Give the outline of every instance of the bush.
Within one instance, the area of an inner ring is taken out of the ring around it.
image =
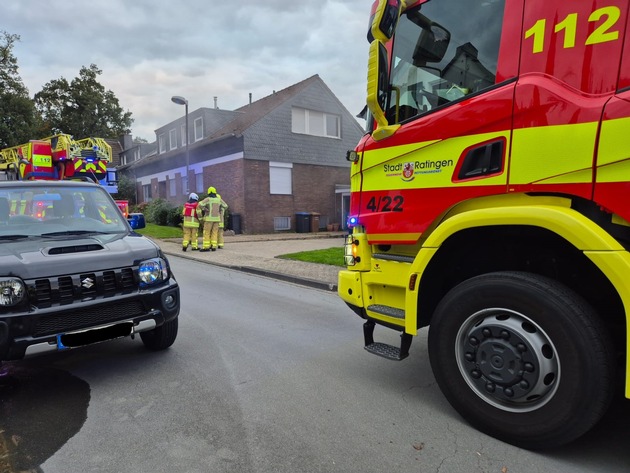
[[[130,205],[130,213],[141,213],[146,214],[147,210],[147,208],[149,204],[145,202],[135,205]]]
[[[147,205],[144,213],[147,221],[154,224],[164,226],[168,226],[168,216],[170,211],[174,208],[171,203],[163,199],[158,198],[152,201]]]
[[[183,205],[178,207],[173,207],[168,211],[167,216],[167,225],[175,227],[181,226],[183,219],[182,215],[183,209]]]

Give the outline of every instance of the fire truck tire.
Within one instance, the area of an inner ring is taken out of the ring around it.
[[[613,395],[614,357],[610,335],[591,306],[576,293],[557,281],[534,274],[518,272],[496,272],[475,277],[461,283],[448,292],[436,309],[429,329],[428,348],[433,373],[443,394],[464,419],[484,433],[520,447],[530,449],[552,448],[568,443],[588,431],[606,412]]]
[[[165,323],[161,326],[149,331],[140,333],[140,337],[146,348],[156,351],[163,350],[170,347],[176,339],[178,331],[178,318],[177,318]]]

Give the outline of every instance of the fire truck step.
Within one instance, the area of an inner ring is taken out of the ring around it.
[[[412,335],[405,333],[401,333],[401,343],[400,348],[387,344],[378,342],[374,342],[373,335],[375,325],[375,321],[369,320],[363,324],[365,344],[365,350],[373,354],[383,357],[387,359],[399,361],[405,359],[409,354],[409,350],[412,340]]]
[[[380,314],[404,320],[405,316],[405,311],[394,307],[376,304],[367,306],[367,310],[370,311],[375,312]]]
[[[408,356],[408,352],[402,353],[400,348],[395,346],[378,342],[376,342],[364,347],[366,351],[371,353],[391,360],[398,361],[402,360]]]

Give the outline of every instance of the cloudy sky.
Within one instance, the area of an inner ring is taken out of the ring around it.
[[[179,95],[188,98],[190,111],[203,107],[214,107],[214,96],[220,109],[233,110],[248,103],[250,94],[256,100],[317,74],[354,116],[360,112],[365,101],[366,71],[368,48],[366,34],[372,0],[179,0],[0,0],[0,30],[21,36],[13,51],[18,61],[20,74],[32,97],[48,82],[63,77],[70,81],[78,76],[81,67],[96,64],[103,72],[98,81],[118,98],[123,109],[133,113],[132,135],[155,141],[154,129],[184,115],[184,107],[171,103],[170,96]]]

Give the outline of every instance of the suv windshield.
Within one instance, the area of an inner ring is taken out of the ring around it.
[[[107,192],[99,186],[30,186],[26,182],[23,187],[0,187],[0,241],[10,241],[21,238],[58,235],[73,236],[92,234],[115,234],[128,232],[129,228],[126,220]]]

